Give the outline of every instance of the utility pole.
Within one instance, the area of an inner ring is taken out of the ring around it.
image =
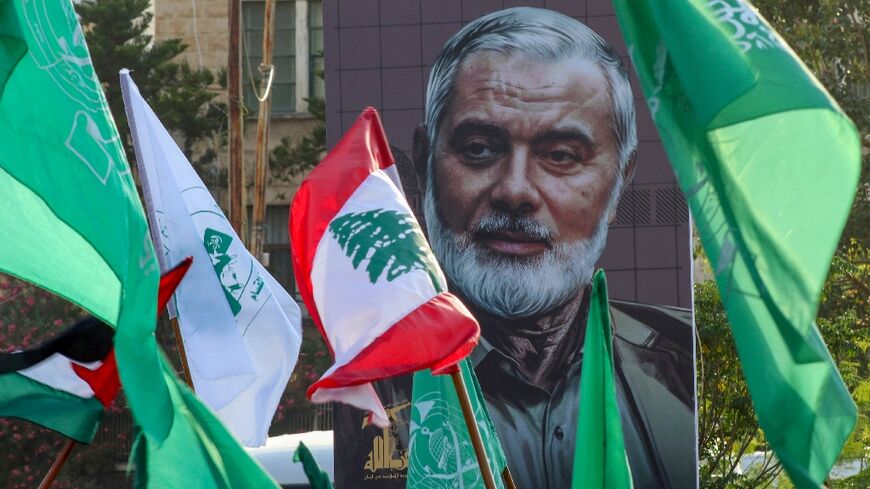
[[[263,249],[265,238],[265,220],[266,208],[265,197],[268,178],[270,121],[271,117],[271,90],[276,68],[272,63],[272,53],[274,34],[274,0],[265,0],[263,42],[263,60],[259,68],[262,77],[261,84],[262,93],[257,95],[259,106],[257,134],[256,161],[254,182],[253,223],[252,228],[253,234],[252,243],[250,249],[255,258],[265,265],[264,260]]]
[[[240,35],[241,24],[240,5],[241,0],[229,0],[228,22],[229,36],[228,64],[229,144],[229,220],[238,235],[244,240],[243,232],[246,214],[242,134],[243,130],[241,80]]]

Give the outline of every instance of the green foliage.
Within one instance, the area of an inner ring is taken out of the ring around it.
[[[781,467],[768,455],[759,468],[745,475],[735,473],[741,457],[757,450],[764,451],[766,447],[752,405],[723,305],[715,282],[708,281],[695,284],[695,320],[701,345],[698,352],[699,426],[699,457],[702,462],[700,470],[701,487],[717,489],[736,489],[762,487],[772,481],[781,472]]]
[[[353,268],[357,269],[363,260],[368,260],[366,268],[371,283],[375,284],[385,271],[388,282],[402,275],[417,270],[423,270],[427,272],[434,288],[440,292],[440,282],[433,271],[438,270],[436,261],[429,249],[421,230],[412,216],[391,210],[377,209],[370,211],[346,214],[335,219],[329,226],[330,231],[341,247],[352,260]]]
[[[118,71],[123,68],[130,69],[140,91],[168,129],[179,137],[181,148],[196,167],[212,163],[216,157],[215,147],[220,147],[226,121],[224,105],[214,101],[218,92],[208,89],[217,81],[214,73],[207,69],[190,67],[187,63],[173,61],[187,48],[179,39],[156,42],[146,32],[154,16],[146,10],[151,0],[85,0],[76,6],[98,77],[101,82],[114,119],[122,135],[128,159],[134,161],[131,141],[127,129],[127,120],[120,89]],[[202,142],[206,148],[198,151],[197,144]]]
[[[272,178],[287,181],[306,172],[315,166],[326,152],[325,100],[321,98],[308,98],[307,100],[310,112],[317,122],[310,134],[304,136],[295,142],[289,137],[282,138],[280,144],[272,150],[270,158],[270,167]]]

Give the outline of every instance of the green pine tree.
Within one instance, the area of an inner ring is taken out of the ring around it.
[[[417,223],[411,215],[390,210],[376,209],[370,211],[346,214],[335,219],[329,226],[330,231],[348,257],[352,259],[354,269],[358,268],[364,260],[368,261],[366,268],[371,283],[375,284],[384,273],[389,282],[404,274],[418,270],[425,270],[437,292],[441,292],[443,288],[436,273],[437,263]]]

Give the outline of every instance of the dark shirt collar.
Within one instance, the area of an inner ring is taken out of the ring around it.
[[[556,364],[549,371],[558,376],[558,372],[566,372],[570,366],[581,361],[582,355],[582,340],[588,313],[591,285],[584,289],[582,301],[575,318],[570,322],[569,331],[565,332],[553,328],[553,334],[563,333],[558,340],[554,351],[547,360]],[[478,346],[474,349],[469,358],[476,368],[485,362],[503,363],[507,361],[512,368],[503,369],[512,376],[529,383],[530,381],[521,374],[521,368],[519,363],[504,346],[500,346],[494,341],[489,341],[482,333]],[[545,338],[541,338],[542,333],[537,331],[531,333],[539,337],[532,339],[538,343],[549,341]],[[518,337],[522,338],[522,332]]]

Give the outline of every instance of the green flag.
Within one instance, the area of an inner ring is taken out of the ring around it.
[[[117,132],[70,0],[0,0],[0,81],[5,80],[5,87],[0,94],[0,197],[0,269],[75,302],[105,322],[117,328],[114,337],[116,359],[121,381],[137,425],[146,436],[139,436],[135,454],[138,486],[160,488],[217,487],[222,488],[277,487],[260,467],[252,461],[211,412],[180,384],[159,355],[154,334],[159,273],[145,218]]]
[[[161,438],[167,435],[172,419],[170,399],[159,366],[154,332],[159,274],[144,215],[111,114],[94,71],[80,26],[70,0],[18,1],[0,0],[0,79],[6,82],[0,96],[0,211],[0,226],[4,230],[0,245],[0,270],[34,283],[85,308],[105,322],[118,328],[115,339],[118,369],[135,417],[148,433]],[[24,45],[27,53],[20,57]]]
[[[132,467],[135,471],[135,489],[184,489],[188,488],[207,489],[277,489],[278,485],[268,476],[259,464],[250,457],[210,410],[200,402],[186,386],[180,383],[166,360],[162,359],[163,373],[174,407],[174,416],[172,428],[166,439],[158,443],[139,433],[131,453]]]
[[[680,184],[689,201],[704,249],[711,261],[758,418],[768,442],[798,488],[818,487],[827,475],[856,421],[855,407],[814,323],[821,288],[851,205],[859,174],[860,148],[856,128],[772,28],[747,3],[736,0],[689,0],[685,1],[615,0],[617,15],[651,111]]]
[[[408,472],[406,487],[410,489],[450,489],[460,487],[467,489],[484,489],[484,483],[454,385],[450,375],[433,376],[428,369],[414,373],[412,398]],[[469,391],[469,396],[491,469],[499,488],[504,488],[502,473],[508,464],[493,424],[489,417],[477,379],[469,360],[465,359],[458,364]]]
[[[303,469],[310,484],[313,489],[332,489],[333,486],[327,473],[323,471],[308,448],[301,440],[294,454],[293,461],[298,463],[300,461],[303,465]]]
[[[619,409],[617,405],[612,347],[612,332],[606,281],[604,271],[598,269],[592,279],[593,284],[583,346],[580,399],[572,483],[572,488],[629,489],[633,487],[626,452]]]

